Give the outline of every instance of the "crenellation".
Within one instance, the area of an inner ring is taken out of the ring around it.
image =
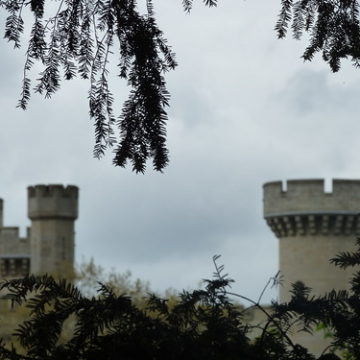
[[[281,301],[288,299],[291,284],[298,280],[309,281],[308,285],[314,288],[314,291],[320,293],[321,289],[341,288],[345,285],[343,272],[341,275],[331,268],[328,262],[330,258],[335,256],[340,251],[350,250],[354,248],[354,240],[360,233],[360,180],[334,179],[332,183],[332,192],[326,192],[324,186],[324,179],[308,179],[306,180],[287,180],[286,192],[279,181],[264,184],[264,216],[271,229],[279,239],[280,249],[280,269],[284,275],[285,285],[281,293]]]
[[[34,274],[42,274],[46,273],[57,275],[66,273],[71,274],[74,263],[74,222],[78,215],[78,202],[79,192],[78,187],[71,185],[66,186],[54,184],[56,185],[41,185],[29,186],[27,190],[28,196],[28,215],[31,220],[31,227],[27,227],[26,237],[20,237],[18,227],[8,227],[0,226],[0,277],[7,277],[22,276],[30,272]],[[0,201],[0,210],[2,210],[2,201]]]
[[[12,227],[9,226],[5,227],[0,228],[0,229],[1,238],[7,237],[12,238],[19,238],[19,235],[20,231],[19,227],[11,226]]]
[[[324,180],[320,179],[313,179],[309,180],[291,180],[287,181],[287,188],[284,192],[280,182],[272,182],[264,184],[264,217],[271,216],[294,214],[309,213],[315,214],[318,213],[351,213],[355,214],[359,211],[360,195],[360,180],[353,180],[333,179],[332,192],[325,192],[324,184]]]
[[[78,198],[78,187],[71,185],[65,186],[57,184],[50,185],[37,185],[28,187],[28,197],[31,198],[37,197],[38,198],[44,197],[45,198],[49,197],[60,198]]]
[[[335,196],[341,197],[342,196],[346,196],[350,193],[358,198],[359,198],[360,184],[360,180],[342,179],[333,179],[332,192]]]
[[[325,184],[323,179],[309,179],[305,180],[289,180],[285,183],[287,183],[287,188],[286,193],[287,195],[296,196],[301,196],[303,193],[308,194],[313,194],[315,195],[326,192],[324,190],[324,186]]]
[[[292,285],[297,281],[301,281],[312,289],[312,295],[322,295],[331,290],[349,290],[349,281],[355,269],[339,269],[328,262],[340,252],[352,252],[355,248],[355,239],[360,233],[360,180],[351,180],[335,179],[332,183],[332,191],[326,192],[324,188],[324,180],[318,179],[309,180],[287,180],[285,191],[281,182],[273,182],[264,184],[264,218],[271,229],[279,240],[279,263],[280,271],[283,277],[283,283],[280,289],[280,302],[289,301]],[[292,334],[293,339],[316,353],[326,347],[325,340],[318,336],[315,343],[304,335]]]
[[[51,219],[55,218],[64,219],[70,219],[75,220],[78,215],[78,187],[71,185],[65,187],[61,185],[37,185],[28,187],[28,215],[31,220],[40,219]]]

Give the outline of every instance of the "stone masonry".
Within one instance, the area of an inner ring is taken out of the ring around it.
[[[322,295],[333,289],[340,290],[349,288],[349,282],[353,269],[339,269],[328,261],[340,252],[354,251],[355,245],[355,240],[360,231],[360,180],[333,180],[331,192],[324,192],[324,180],[288,180],[284,189],[282,182],[271,182],[264,184],[264,217],[267,223],[279,241],[279,266],[284,285],[280,287],[280,302],[289,301],[291,284],[300,281],[312,288],[312,295]],[[316,353],[324,349],[325,342],[322,340],[323,334],[316,336],[309,336],[303,333],[295,336],[296,340],[310,348]]]
[[[3,222],[4,202],[0,198],[0,278],[11,278],[23,276],[29,273],[40,275],[45,273],[57,275],[73,272],[74,260],[74,224],[78,214],[78,197],[79,191],[76,186],[48,185],[38,185],[28,187],[28,216],[31,221],[31,225],[27,230],[26,238],[19,237],[19,228],[4,226]]]

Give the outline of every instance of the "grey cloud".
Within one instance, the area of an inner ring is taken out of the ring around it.
[[[339,115],[343,112],[348,112],[351,110],[357,110],[360,106],[357,100],[360,94],[359,85],[346,86],[345,80],[341,85],[331,85],[329,80],[334,75],[324,70],[320,71],[301,70],[296,73],[288,82],[284,88],[276,95],[275,100],[286,102],[286,106],[301,115],[310,115],[316,113],[326,114],[325,116],[331,115],[334,111]]]
[[[356,177],[360,172],[360,165],[356,155],[360,150],[358,142],[359,126],[358,84],[330,85],[328,69],[319,71],[298,70],[302,65],[298,59],[299,53],[289,54],[294,50],[270,41],[274,21],[268,13],[275,13],[274,4],[268,3],[259,11],[258,4],[230,0],[212,11],[203,8],[189,16],[183,15],[180,5],[164,2],[159,10],[170,42],[178,52],[179,68],[167,78],[172,95],[168,133],[171,162],[164,174],[153,174],[150,163],[147,175],[134,175],[131,170],[111,167],[111,152],[101,162],[92,158],[93,128],[88,118],[86,83],[63,84],[63,89],[49,102],[35,96],[27,112],[16,111],[15,106],[19,83],[12,71],[22,62],[19,52],[12,52],[5,43],[0,43],[2,54],[2,75],[6,81],[0,87],[1,122],[0,143],[0,196],[6,199],[6,222],[26,226],[26,185],[38,183],[71,183],[80,186],[80,217],[76,226],[77,261],[92,256],[105,267],[116,266],[119,271],[129,269],[137,276],[147,279],[158,289],[195,286],[201,278],[212,276],[211,255],[222,254],[225,267],[239,283],[235,288],[255,297],[269,276],[273,275],[277,266],[277,242],[262,219],[262,185],[265,181],[291,178],[333,176]],[[225,28],[213,26],[213,21],[227,24]]]

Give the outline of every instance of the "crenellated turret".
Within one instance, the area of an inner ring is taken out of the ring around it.
[[[76,186],[48,185],[38,185],[28,187],[28,215],[32,222],[30,235],[31,261],[31,273],[38,274],[48,273],[65,276],[66,272],[72,273],[74,262],[74,222],[78,215],[78,195],[79,191]]]
[[[359,211],[360,195],[360,180],[345,180],[333,179],[332,192],[325,192],[324,187],[324,180],[319,179],[313,180],[290,180],[286,182],[286,191],[283,187],[283,183],[279,181],[277,182],[271,182],[264,184],[264,216],[267,217],[287,214],[316,213],[355,213]]]
[[[316,235],[349,235],[355,236],[360,233],[360,181],[356,180],[333,180],[333,188],[332,192],[324,192],[324,180],[291,180],[287,182],[287,189],[284,190],[281,182],[273,182],[264,184],[264,216],[269,226],[278,238],[295,236]]]
[[[75,220],[78,216],[78,195],[79,191],[77,186],[69,186],[65,187],[61,185],[37,185],[28,187],[28,215],[30,219],[45,219],[49,218],[66,219],[70,219]]]
[[[297,281],[301,281],[312,288],[312,294],[321,295],[334,289],[340,290],[349,288],[349,282],[354,269],[339,269],[328,261],[340,252],[350,252],[354,250],[356,237],[360,234],[360,180],[333,180],[331,192],[325,192],[324,187],[324,180],[314,180],[288,180],[284,189],[282,182],[271,182],[264,184],[264,217],[268,225],[279,240],[279,266],[283,281],[280,291],[280,302],[289,301],[291,285]],[[293,334],[293,339],[318,354],[328,345],[321,334],[308,336],[303,333]]]

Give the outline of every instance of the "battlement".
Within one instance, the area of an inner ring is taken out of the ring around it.
[[[286,184],[286,191],[281,181],[271,182],[264,184],[264,217],[266,218],[286,215],[323,214],[341,214],[345,215],[350,214],[354,215],[360,213],[360,180],[334,179],[332,183],[332,192],[326,192],[324,188],[324,179],[310,179],[308,180],[288,180]]]
[[[66,187],[59,185],[37,185],[28,187],[28,215],[31,220],[42,219],[60,218],[65,219],[76,219],[78,215],[78,200],[79,192],[78,187],[70,185]]]
[[[66,186],[55,184],[51,185],[37,185],[28,187],[28,198],[54,197],[65,198],[78,198],[78,187],[71,185]]]

